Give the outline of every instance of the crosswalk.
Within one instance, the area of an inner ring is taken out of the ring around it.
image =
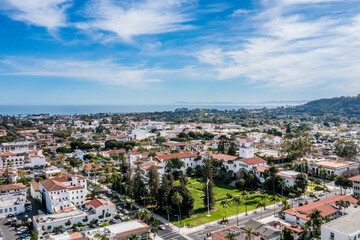
[[[188,239],[184,237],[180,234],[176,232],[172,231],[169,232],[159,233],[158,234],[162,239],[167,240],[177,239],[178,240],[186,240]]]

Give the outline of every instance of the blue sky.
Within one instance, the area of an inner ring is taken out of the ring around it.
[[[192,0],[145,0],[141,1],[121,0],[1,0],[0,8],[0,104],[170,104],[178,101],[199,102],[255,102],[279,100],[305,100],[344,95],[357,95],[360,89],[360,0],[339,1],[335,0],[214,0],[210,1]]]

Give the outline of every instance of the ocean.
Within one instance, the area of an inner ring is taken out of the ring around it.
[[[287,104],[253,104],[245,105],[219,104],[199,104],[201,105],[193,104],[175,104],[171,105],[0,105],[0,115],[20,115],[39,114],[62,115],[87,114],[104,113],[140,113],[144,112],[167,111],[173,111],[178,108],[182,108],[195,109],[199,108],[202,109],[209,109],[230,110],[243,108],[248,109],[259,109],[265,107],[270,108],[274,108],[280,106],[284,106]]]

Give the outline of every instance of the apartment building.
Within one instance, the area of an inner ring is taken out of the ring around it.
[[[27,141],[23,142],[16,142],[4,143],[0,143],[0,153],[6,152],[10,152],[17,153],[25,152],[33,150],[36,150],[36,143],[34,142],[30,142]]]
[[[80,175],[72,175],[68,174],[63,176],[53,178],[40,181],[39,184],[39,191],[41,195],[41,201],[45,201],[46,208],[49,213],[56,213],[65,212],[73,210],[74,206],[81,206],[85,204],[86,197],[87,191],[87,182],[86,178]]]

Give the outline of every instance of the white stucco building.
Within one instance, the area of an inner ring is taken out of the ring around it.
[[[337,219],[324,224],[321,227],[321,240],[347,240],[360,239],[360,211],[357,211]]]
[[[64,212],[72,210],[74,206],[81,206],[85,204],[86,197],[87,191],[87,182],[86,178],[80,175],[64,175],[66,176],[57,177],[50,179],[43,180],[39,182],[39,191],[41,195],[40,201],[46,201],[46,208],[49,213],[57,213]]]

